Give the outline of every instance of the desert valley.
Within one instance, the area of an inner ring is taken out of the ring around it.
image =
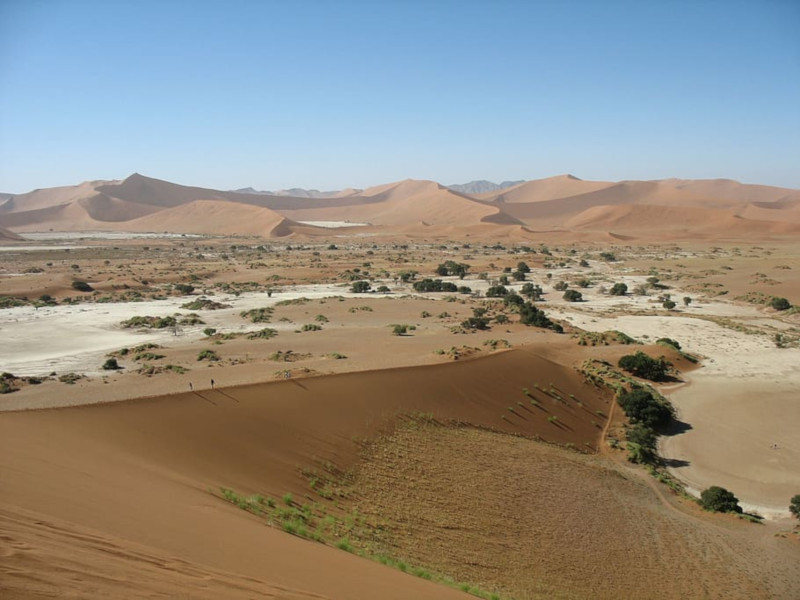
[[[0,195],[0,592],[3,598],[97,597],[278,598],[800,598],[800,528],[788,506],[800,492],[800,261],[800,190],[716,180],[586,181],[570,175],[496,185],[483,182],[450,187],[431,181],[407,180],[357,191],[227,191],[185,186],[136,174],[124,179]],[[706,492],[716,486],[733,493],[736,510],[711,511]]]

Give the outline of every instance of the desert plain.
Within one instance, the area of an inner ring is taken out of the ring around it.
[[[0,591],[3,597],[379,598],[800,598],[800,535],[788,503],[800,489],[800,318],[793,304],[800,301],[800,191],[719,180],[596,182],[563,175],[473,196],[430,181],[406,181],[318,197],[221,191],[177,185],[136,174],[122,181],[97,181],[9,196],[0,205],[0,369],[4,394],[0,394]],[[670,425],[659,432],[657,459],[646,465],[628,462],[627,420],[616,399],[630,385],[652,385],[675,409]],[[618,360],[638,350],[671,364],[667,380],[652,383],[619,371]],[[714,484],[734,492],[744,514],[704,512],[693,499]],[[547,315],[535,325],[523,323],[522,301]]]

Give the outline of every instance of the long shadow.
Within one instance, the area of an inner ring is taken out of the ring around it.
[[[217,405],[216,403],[202,394],[196,391],[192,392],[201,398],[206,401],[215,406]]]
[[[233,396],[219,389],[214,388],[216,389],[214,391],[238,403],[241,402]]]
[[[672,419],[669,424],[660,431],[661,434],[667,436],[673,436],[682,434],[694,428],[688,423],[676,419]]]
[[[663,458],[662,461],[664,465],[671,468],[675,468],[686,467],[690,465],[690,461],[679,459],[667,458]]]
[[[300,387],[305,390],[309,389],[308,388],[298,381],[296,379],[290,378],[289,381],[295,385],[299,386]]]

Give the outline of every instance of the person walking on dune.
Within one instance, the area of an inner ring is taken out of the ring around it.
[[[191,393],[193,390],[193,385],[191,381],[189,383],[189,389]]]
[[[214,379],[211,379],[211,389],[213,390],[215,386],[215,384]]]

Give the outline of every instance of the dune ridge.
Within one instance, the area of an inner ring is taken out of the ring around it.
[[[409,179],[360,190],[350,189],[321,197],[306,193],[299,197],[263,193],[248,189],[236,192],[181,185],[136,174],[121,181],[89,181],[75,186],[41,189],[7,199],[0,206],[0,226],[17,233],[49,229],[66,231],[119,230],[226,235],[235,234],[265,237],[329,238],[331,230],[297,223],[334,221],[368,224],[362,232],[377,235],[443,237],[463,229],[476,239],[509,238],[530,239],[547,232],[577,240],[602,240],[612,233],[620,239],[672,240],[699,237],[703,239],[766,239],[787,237],[800,231],[800,191],[724,180],[584,181],[570,174],[529,181],[477,196],[456,191],[434,181]]]

